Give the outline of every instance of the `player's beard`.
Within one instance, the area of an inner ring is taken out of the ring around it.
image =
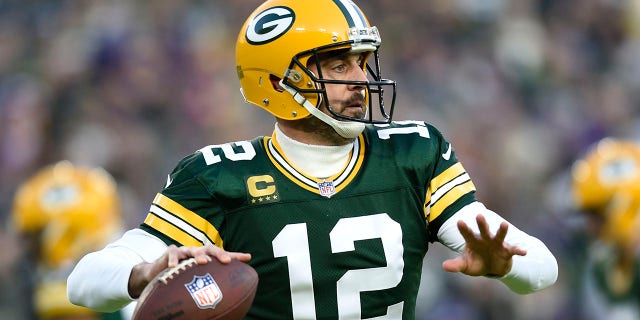
[[[345,145],[353,142],[354,139],[345,138],[338,134],[335,129],[325,122],[314,116],[311,115],[303,119],[295,120],[296,126],[299,130],[319,136],[324,141],[329,145]]]
[[[334,100],[329,102],[333,112],[349,117],[358,119],[362,119],[366,116],[364,101],[364,96],[362,93],[356,92],[348,100]],[[315,134],[321,136],[332,144],[337,145],[345,145],[353,142],[354,138],[346,138],[339,134],[331,125],[312,115],[307,119],[311,120],[307,123],[305,123],[305,131],[313,132]],[[337,117],[327,110],[327,107],[323,104],[320,108],[321,111],[337,121],[346,122],[352,121]],[[338,108],[332,107],[338,105]]]
[[[357,119],[363,119],[366,114],[366,105],[364,104],[365,98],[363,94],[359,92],[355,92],[349,99],[345,101],[330,101],[330,105],[333,112],[349,117]],[[344,121],[348,121],[350,120],[341,119],[330,113],[329,114],[331,117],[337,120]],[[338,109],[332,106],[336,105],[342,106]],[[326,108],[323,105],[322,108]]]

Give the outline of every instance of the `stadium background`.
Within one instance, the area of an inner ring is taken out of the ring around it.
[[[562,180],[569,165],[588,145],[605,136],[636,138],[640,135],[638,122],[640,83],[640,0],[519,0],[431,0],[363,0],[358,3],[382,33],[382,74],[399,82],[395,119],[422,119],[437,125],[453,143],[460,158],[478,186],[478,197],[488,206],[545,241],[560,261],[560,278],[554,287],[529,296],[515,296],[499,283],[443,273],[439,263],[450,253],[434,245],[427,257],[422,292],[421,319],[582,319],[579,276],[586,249],[580,218],[566,206],[569,196]],[[40,167],[62,159],[105,167],[118,181],[129,228],[142,220],[154,195],[164,183],[166,174],[180,158],[205,145],[246,139],[272,132],[273,119],[265,112],[242,102],[234,64],[234,40],[244,19],[260,1],[0,1],[0,220],[5,226],[16,187]],[[21,319],[23,298],[16,289],[26,279],[15,279],[15,261],[21,245],[4,228],[0,233],[0,319]]]

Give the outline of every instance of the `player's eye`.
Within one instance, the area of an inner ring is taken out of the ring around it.
[[[346,69],[346,65],[344,64],[339,64],[332,68],[332,70],[333,70],[340,73],[344,72]]]

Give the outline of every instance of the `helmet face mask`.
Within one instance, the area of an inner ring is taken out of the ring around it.
[[[322,71],[321,63],[327,56],[337,56],[344,53],[359,52],[350,47],[355,46],[354,42],[346,42],[313,49],[297,54],[293,58],[283,80],[284,84],[307,96],[318,95],[315,107],[319,107],[324,100],[327,109],[335,119],[376,124],[387,124],[391,122],[395,102],[396,88],[395,81],[381,78],[380,74],[379,55],[377,47],[374,51],[363,51],[364,57],[361,67],[367,76],[367,81],[347,80],[337,80],[325,78]],[[347,116],[335,111],[329,103],[326,86],[328,84],[355,85],[364,87],[364,106],[367,112],[365,118]],[[389,108],[385,107],[384,95],[386,86],[391,89],[391,104]],[[309,81],[299,86],[303,78],[301,71],[307,77]],[[309,64],[315,64],[316,74],[308,68]],[[359,43],[377,45],[374,39],[369,42]],[[377,29],[372,27],[374,33],[377,34]]]
[[[237,70],[245,100],[268,111],[279,119],[294,120],[306,118],[312,114],[326,122],[328,120],[315,111],[324,103],[331,118],[339,120],[337,126],[353,122],[364,123],[391,123],[395,101],[396,87],[395,81],[383,79],[380,73],[378,49],[382,41],[376,26],[370,26],[365,16],[357,6],[349,0],[326,0],[312,1],[271,0],[264,3],[250,15],[239,35],[236,48]],[[351,81],[324,79],[319,60],[328,54],[339,54],[344,52],[364,53],[365,58],[361,66],[367,77],[367,81]],[[337,85],[358,85],[364,88],[364,106],[367,112],[365,118],[359,118],[342,115],[328,104],[327,85]],[[272,84],[274,78],[279,79],[284,90]],[[308,69],[311,63],[315,63],[317,74]],[[332,127],[336,128],[336,122],[331,122]]]

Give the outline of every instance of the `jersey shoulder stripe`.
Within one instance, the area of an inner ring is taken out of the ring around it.
[[[181,160],[169,176],[167,186],[154,198],[147,216],[140,227],[158,236],[166,242],[181,245],[197,246],[211,243],[224,248],[224,242],[222,236],[216,226],[223,219],[219,213],[224,211],[223,205],[227,202],[215,200],[220,192],[219,184],[230,186],[235,185],[245,177],[243,173],[251,166],[247,161],[229,161],[229,159],[242,160],[253,159],[260,148],[263,137],[259,137],[250,141],[242,141],[219,145],[212,145],[202,148]],[[223,193],[230,192],[225,189]]]
[[[217,229],[211,223],[192,211],[187,209],[173,200],[160,193],[158,193],[154,199],[150,208],[150,211],[144,222],[144,223],[153,228],[178,241],[183,245],[188,245],[192,246],[206,244],[214,244],[223,248],[223,242]]]
[[[463,196],[468,193],[477,191],[469,175],[465,170],[459,161],[447,169],[431,180],[429,189],[431,194],[427,197],[427,201],[430,207],[430,213],[428,217],[428,221],[433,221],[448,207]]]
[[[386,149],[372,153],[392,154],[397,165],[406,167],[424,180],[414,182],[425,184],[424,216],[429,223],[438,222],[433,224],[436,228],[450,216],[463,206],[475,200],[474,194],[476,189],[469,175],[456,157],[454,148],[443,136],[441,132],[432,125],[422,121],[396,121],[386,125],[367,126],[372,147],[382,147]]]

